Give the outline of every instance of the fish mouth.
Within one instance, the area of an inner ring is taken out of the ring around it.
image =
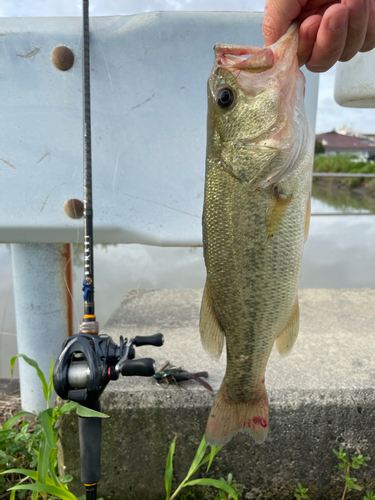
[[[273,51],[269,48],[257,48],[246,46],[239,46],[220,44],[215,45],[215,61],[217,65],[231,72],[245,71],[251,73],[261,73],[269,70],[273,68],[275,60]],[[245,55],[249,57],[240,57]]]
[[[283,60],[283,66],[285,66],[285,59],[291,60],[296,57],[298,46],[298,32],[299,22],[294,22],[290,27],[284,36],[271,46],[262,48],[249,46],[233,45],[222,43],[216,44],[214,48],[215,60],[215,65],[228,71],[233,74],[236,78],[240,75],[264,73],[275,69],[279,60]]]

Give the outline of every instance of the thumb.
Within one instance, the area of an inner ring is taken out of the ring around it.
[[[262,26],[263,34],[267,46],[268,46],[276,42],[282,36],[286,33],[293,20],[297,18],[301,11],[302,6],[299,0],[266,0],[264,21]]]

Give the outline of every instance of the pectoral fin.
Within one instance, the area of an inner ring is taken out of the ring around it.
[[[205,287],[203,294],[200,317],[200,327],[201,341],[204,348],[210,355],[216,359],[220,358],[223,349],[225,332],[223,330],[219,322],[212,299],[210,288],[207,281]]]
[[[287,355],[291,350],[297,338],[299,329],[299,308],[298,299],[297,297],[291,316],[287,325],[283,331],[279,335],[276,340],[277,349],[280,355],[283,356]]]
[[[266,214],[266,220],[267,226],[266,230],[267,234],[267,240],[273,237],[280,227],[284,217],[287,208],[292,198],[292,194],[289,195],[283,198],[279,195],[278,191],[275,191],[275,195],[270,206],[269,207]]]
[[[304,240],[306,243],[309,234],[309,230],[311,213],[311,195],[310,193],[309,198],[307,204],[306,216],[305,225],[305,240]]]

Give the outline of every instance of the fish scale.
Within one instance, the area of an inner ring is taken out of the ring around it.
[[[294,24],[274,46],[265,49],[243,47],[244,53],[254,54],[254,73],[252,69],[252,59],[224,57],[226,50],[229,55],[232,45],[220,45],[220,57],[215,52],[215,64],[208,83],[208,133],[204,208],[202,221],[204,254],[207,276],[202,302],[200,325],[202,344],[209,353],[216,357],[220,356],[225,336],[227,355],[226,372],[207,424],[206,439],[209,444],[219,446],[224,444],[238,432],[247,432],[259,443],[265,440],[268,430],[268,402],[265,386],[265,371],[269,356],[276,339],[279,352],[283,355],[289,352],[298,334],[298,288],[309,208],[313,147],[312,136],[304,112],[303,101],[304,79],[297,62],[298,28]],[[268,62],[263,72],[261,66],[263,60]],[[257,50],[261,52],[262,59],[256,59]],[[263,55],[265,50],[271,50],[272,54]],[[222,95],[228,100],[220,101]],[[274,61],[272,68],[269,61]]]

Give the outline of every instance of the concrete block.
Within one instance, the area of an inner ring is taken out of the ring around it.
[[[283,360],[273,351],[266,372],[266,383],[270,404],[270,430],[266,442],[259,446],[247,435],[239,434],[220,451],[208,476],[216,478],[232,473],[235,481],[243,486],[242,499],[292,499],[297,481],[309,488],[309,499],[341,499],[343,481],[335,467],[336,459],[331,450],[342,445],[351,453],[358,449],[369,455],[374,454],[375,430],[374,352],[375,289],[305,289],[300,291],[301,324],[299,337],[291,354]],[[180,388],[172,385],[167,388],[158,385],[154,379],[123,378],[108,385],[101,399],[103,411],[111,416],[103,425],[102,454],[102,478],[99,484],[99,495],[125,500],[164,500],[164,470],[168,448],[174,436],[178,436],[175,457],[175,485],[184,478],[204,432],[209,412],[215,396],[193,381],[185,382]],[[158,368],[167,360],[190,371],[208,370],[210,383],[217,392],[225,369],[225,356],[218,362],[213,361],[201,347],[198,328],[201,290],[135,290],[128,293],[102,331],[118,342],[120,336],[148,335],[161,331],[166,338],[162,348],[144,347],[137,349],[137,357],[154,357]],[[80,484],[77,417],[70,416],[62,420],[59,431],[61,438],[60,471],[74,475],[73,491],[82,494],[83,488]],[[368,489],[375,489],[373,466],[371,461],[368,467],[356,471],[357,483]],[[210,498],[202,489],[197,489],[195,498]],[[363,498],[364,492],[350,492],[351,498]]]

